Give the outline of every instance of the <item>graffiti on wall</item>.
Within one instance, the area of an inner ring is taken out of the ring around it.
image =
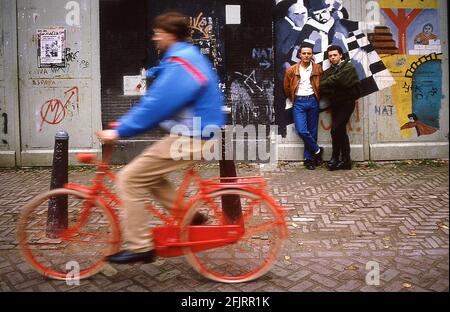
[[[69,73],[74,64],[76,66],[81,70],[88,69],[90,65],[89,61],[80,57],[80,50],[73,50],[69,47],[65,47],[65,42],[64,47],[61,54],[62,59],[62,63],[59,65],[52,64],[48,64],[45,66],[39,66],[36,70],[32,72],[30,70],[30,74],[40,75],[43,74],[47,74],[50,72],[54,74],[60,73],[65,74]],[[41,45],[40,35],[34,34],[32,37],[32,41],[34,44]],[[79,43],[75,43],[76,46]],[[58,46],[58,44],[55,45]]]
[[[40,107],[38,115],[40,120],[39,121],[38,131],[41,132],[43,129],[44,124],[52,125],[56,125],[61,123],[66,118],[72,119],[75,116],[79,116],[79,87],[73,87],[64,92],[63,100],[57,98],[49,99]]]
[[[272,61],[273,49],[271,48],[253,48],[252,51],[252,59],[256,61],[260,68],[265,70],[269,69],[272,65]]]
[[[437,9],[437,1],[431,1],[406,0],[399,3],[395,1],[380,1],[380,8],[383,19],[383,25],[375,28],[373,33],[369,34],[369,39],[378,53],[383,55],[383,60],[395,79],[397,83],[390,88],[390,103],[384,102],[393,107],[396,113],[400,136],[407,138],[413,138],[414,133],[417,137],[436,133],[440,128],[440,116],[442,93],[442,70],[441,65],[442,55],[441,50],[439,13]]]
[[[246,72],[235,71],[232,77],[230,85],[230,95],[232,106],[233,123],[245,126],[251,124],[255,124],[260,123],[262,119],[270,124],[274,122],[273,101],[273,97],[274,85],[271,77],[272,70],[273,48],[253,48],[250,55],[251,63],[245,65]]]
[[[8,115],[4,110],[3,101],[4,99],[5,98],[0,95],[0,146],[3,145],[7,145],[8,143],[7,139],[8,133]]]
[[[73,51],[69,48],[66,48],[64,53],[65,55],[65,66],[63,67],[54,67],[50,68],[51,72],[55,74],[58,73],[69,73],[69,72],[71,68],[72,64],[77,64],[79,69],[85,69],[89,68],[90,64],[87,60],[80,58],[79,55],[80,51]]]
[[[223,62],[222,56],[220,52],[220,48],[216,33],[215,32],[215,28],[217,28],[217,18],[203,16],[203,12],[200,12],[196,17],[190,17],[191,36],[193,43],[199,47],[201,51],[201,53],[207,56],[213,64],[216,69],[222,66]]]
[[[348,12],[341,0],[277,0],[275,9],[276,57],[275,107],[277,118],[277,123],[280,127],[280,133],[285,134],[285,127],[293,123],[292,108],[286,109],[286,98],[282,89],[284,74],[288,67],[298,62],[298,51],[302,42],[307,39],[315,42],[314,49],[314,58],[316,63],[321,63],[325,70],[331,65],[324,55],[327,48],[331,43],[342,47],[346,57],[349,57],[356,68],[362,85],[362,97],[387,88],[395,84],[394,79],[365,33],[366,29],[362,29],[363,23],[351,20]]]
[[[355,133],[353,134],[358,134],[362,133],[363,130],[361,125],[362,117],[362,116],[359,105],[355,105],[355,110],[351,117],[349,122],[347,125],[347,132],[350,134]],[[331,112],[330,110],[325,110],[319,117],[319,126],[322,130],[327,132],[331,131],[332,127],[332,123]]]

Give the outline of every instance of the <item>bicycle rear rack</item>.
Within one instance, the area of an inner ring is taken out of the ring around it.
[[[257,176],[250,176],[246,177],[224,177],[214,178],[203,181],[201,187],[210,190],[229,188],[243,188],[247,187],[260,190],[265,190],[267,185],[267,181],[263,177]]]

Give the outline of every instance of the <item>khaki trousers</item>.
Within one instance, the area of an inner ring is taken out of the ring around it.
[[[143,252],[148,251],[154,248],[151,230],[148,226],[147,222],[150,215],[147,208],[150,193],[167,209],[172,209],[176,198],[176,191],[173,186],[164,176],[169,173],[178,170],[194,163],[201,159],[201,149],[206,141],[191,138],[183,136],[167,136],[146,149],[119,172],[117,184],[122,202],[124,214],[122,224],[122,228],[127,249],[134,252]],[[174,160],[171,152],[171,148],[176,151],[176,156],[181,156],[183,160]]]

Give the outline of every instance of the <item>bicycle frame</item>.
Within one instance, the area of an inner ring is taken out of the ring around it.
[[[192,167],[186,172],[175,196],[174,207],[167,213],[152,205],[147,206],[148,211],[163,221],[163,225],[152,228],[154,247],[157,256],[164,257],[185,256],[188,263],[200,274],[214,281],[232,283],[251,281],[265,274],[271,267],[281,251],[283,241],[287,236],[287,228],[284,216],[284,211],[266,191],[266,180],[261,177],[241,177],[202,179]],[[17,229],[18,241],[25,258],[33,268],[43,275],[66,281],[68,277],[64,261],[77,261],[80,265],[80,278],[86,278],[98,272],[105,263],[104,257],[120,250],[121,244],[120,221],[116,208],[122,205],[121,200],[110,186],[116,179],[114,172],[109,168],[107,159],[111,154],[112,146],[108,145],[104,151],[102,161],[95,161],[95,154],[77,154],[79,162],[96,166],[96,172],[90,183],[83,185],[68,182],[63,189],[54,189],[38,195],[25,206],[19,220]],[[64,229],[58,229],[57,238],[47,236],[47,217],[46,212],[51,201],[62,196],[67,197],[70,225]],[[196,191],[189,197],[193,187]],[[198,216],[204,216],[200,222]]]
[[[152,205],[146,206],[150,213],[162,220],[166,224],[157,227],[152,230],[157,255],[163,257],[174,257],[183,255],[187,252],[197,252],[208,249],[219,247],[237,242],[243,237],[245,230],[243,223],[224,225],[198,225],[189,227],[190,242],[180,242],[180,224],[185,212],[196,202],[200,200],[211,205],[214,204],[208,196],[210,193],[231,188],[245,190],[256,194],[276,207],[279,213],[283,215],[283,209],[265,192],[266,182],[263,177],[247,177],[215,178],[204,181],[191,167],[186,173],[178,190],[174,207],[183,207],[183,209],[170,209],[170,216],[161,213]],[[119,219],[114,210],[114,206],[121,206],[121,200],[105,185],[104,180],[109,179],[112,183],[117,179],[105,161],[95,163],[93,154],[78,154],[77,157],[80,162],[97,166],[97,170],[91,186],[87,186],[71,183],[66,183],[65,188],[82,192],[91,196],[93,200],[97,200],[109,210],[114,217],[114,222],[119,223]],[[62,238],[71,240],[70,235],[83,225],[83,220],[87,220],[90,212],[89,205],[82,212],[78,225],[63,233]],[[189,186],[193,183],[197,186],[198,191],[187,204],[183,202]],[[246,215],[252,213],[250,208]],[[254,201],[253,205],[257,205],[258,201]],[[245,213],[241,220],[245,220]],[[288,236],[285,231],[283,237]],[[218,206],[213,209],[220,209]]]

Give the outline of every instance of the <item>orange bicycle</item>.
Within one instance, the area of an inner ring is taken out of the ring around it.
[[[165,223],[152,229],[156,254],[160,257],[186,256],[187,260],[200,275],[219,282],[234,283],[251,281],[263,275],[269,270],[280,253],[283,240],[288,236],[283,210],[266,191],[266,180],[262,177],[243,177],[202,179],[191,167],[187,172],[178,190],[176,205],[182,205],[183,215],[173,215],[174,208],[169,215],[149,204],[148,210]],[[79,162],[98,166],[91,185],[67,184],[62,188],[51,190],[37,196],[24,206],[17,227],[18,242],[25,259],[37,271],[47,277],[62,280],[68,280],[68,270],[72,268],[71,264],[75,263],[80,267],[76,277],[80,279],[86,278],[100,271],[105,264],[104,257],[118,251],[121,246],[121,233],[119,225],[120,201],[105,181],[114,181],[115,175],[109,168],[107,160],[96,162],[94,154],[77,154]],[[65,226],[49,234],[48,225],[49,206],[59,201],[67,202],[68,218]],[[222,208],[222,202],[226,197],[237,199],[241,209],[238,220],[231,221]],[[207,217],[207,222],[200,225],[193,225],[193,219],[198,212]],[[188,196],[189,188],[193,183],[197,192],[192,196]]]

